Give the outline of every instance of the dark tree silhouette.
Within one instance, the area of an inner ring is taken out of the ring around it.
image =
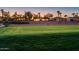
[[[73,17],[75,17],[75,13],[72,13]]]
[[[63,14],[59,11],[57,11],[58,17],[59,17],[63,16],[60,14]]]
[[[66,25],[68,15],[64,15],[65,19],[65,21],[64,19],[65,23]]]
[[[3,9],[1,9],[2,17],[2,23],[7,27],[9,23],[8,22],[8,21],[10,18],[9,10],[8,12],[3,11],[5,10]]]
[[[54,15],[50,13],[46,13],[48,14],[44,15],[44,18],[50,20],[50,18],[54,17],[52,16]]]
[[[60,11],[57,11],[58,17],[60,16]]]
[[[40,20],[41,22],[41,13],[39,11],[38,16],[38,17]]]
[[[33,15],[32,14],[29,10],[28,12],[25,12],[25,19],[29,20],[27,21],[32,20]]]

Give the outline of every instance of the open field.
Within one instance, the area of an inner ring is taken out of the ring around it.
[[[0,50],[6,50],[21,51],[29,51],[27,50],[34,51],[71,51],[75,50],[74,51],[78,50],[79,52],[79,26],[77,25],[71,25],[67,26],[63,25],[65,26],[15,26],[11,27],[10,25],[10,27],[0,28]]]

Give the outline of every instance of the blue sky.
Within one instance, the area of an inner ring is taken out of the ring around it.
[[[55,16],[57,16],[57,15],[56,11],[60,11],[64,14],[62,15],[68,14],[66,15],[72,16],[70,15],[74,12],[77,13],[78,12],[79,14],[79,7],[0,7],[0,9],[4,9],[6,11],[10,11],[11,15],[12,14],[16,11],[18,11],[19,14],[23,14],[25,10],[26,11],[31,11],[32,13],[36,13],[41,12],[41,14],[51,13]]]

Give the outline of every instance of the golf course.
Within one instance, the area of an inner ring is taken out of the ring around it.
[[[0,28],[0,51],[79,51],[79,26],[77,25],[62,25],[64,26],[60,25],[62,26],[11,26]]]

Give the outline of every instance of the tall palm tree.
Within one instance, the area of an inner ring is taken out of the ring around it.
[[[4,9],[1,9],[2,17],[7,17],[7,19],[10,15],[9,11],[7,12],[4,11]]]
[[[68,15],[64,15],[65,19],[65,23],[67,20]]]
[[[13,16],[14,19],[17,20],[17,14],[18,16],[17,12],[18,11],[16,11]]]
[[[75,13],[72,13],[73,17],[75,17]]]
[[[10,12],[8,11],[6,15],[6,18],[8,22],[10,19]]]
[[[33,15],[31,15],[33,14],[29,11],[25,13],[25,15],[29,22],[30,19],[31,20]]]
[[[58,17],[62,17],[61,16],[62,13],[59,11],[57,11]]]
[[[62,13],[60,12],[59,14],[61,18],[62,14]]]
[[[26,11],[24,15],[26,21],[27,18],[27,13]]]
[[[4,9],[1,9],[2,17],[3,18]]]
[[[41,22],[41,13],[39,11],[38,16],[38,17]]]
[[[63,20],[61,19],[62,13],[59,11],[57,11],[59,21]]]
[[[6,28],[8,26],[8,22],[7,22],[9,19],[9,15],[10,17],[9,12],[10,11],[6,12],[5,13],[4,9],[1,9],[2,17],[2,22],[5,26]]]
[[[57,11],[58,17],[60,17],[60,11]]]

